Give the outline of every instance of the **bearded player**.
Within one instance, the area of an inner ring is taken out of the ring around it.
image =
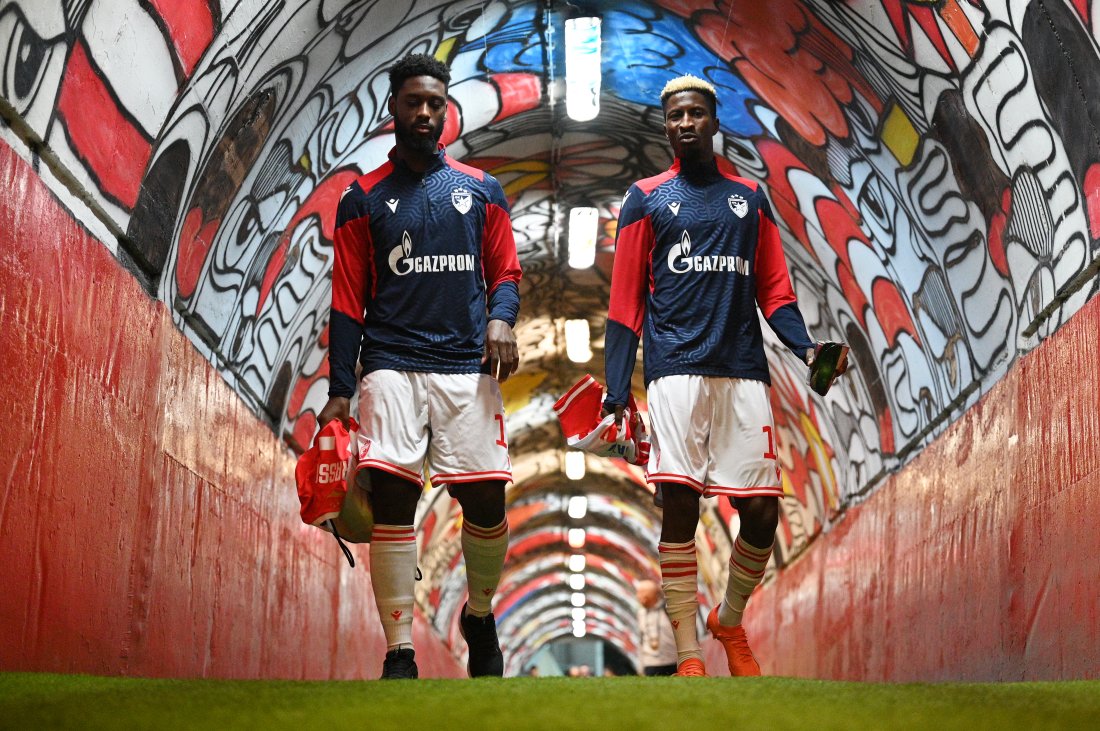
[[[358,386],[359,468],[369,473],[374,521],[370,555],[371,583],[387,643],[382,678],[417,678],[412,633],[415,576],[417,569],[415,510],[424,485],[425,466],[433,486],[445,485],[461,506],[464,519],[461,538],[470,598],[461,613],[460,630],[468,644],[470,676],[502,676],[503,660],[491,607],[508,546],[504,488],[511,475],[500,386],[519,365],[513,328],[518,314],[520,270],[507,205],[501,185],[490,175],[451,159],[439,143],[446,117],[449,69],[431,56],[412,53],[390,69],[391,94],[387,107],[393,116],[396,142],[386,163],[356,180],[344,193],[339,204],[335,237],[329,358],[331,378],[330,399],[318,417],[321,425],[336,417],[348,423],[351,398]],[[356,385],[356,363],[363,374]]]

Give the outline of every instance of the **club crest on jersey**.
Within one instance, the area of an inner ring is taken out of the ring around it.
[[[729,195],[728,204],[732,212],[741,218],[744,218],[748,212],[747,200],[742,196],[737,194]]]
[[[470,192],[464,188],[460,187],[452,190],[451,197],[451,202],[459,213],[464,215],[471,209],[472,203],[472,196]]]
[[[390,251],[387,261],[392,272],[398,276],[404,276],[411,273],[438,273],[464,271],[473,271],[476,263],[475,256],[471,254],[447,254],[416,256],[412,256],[412,242],[407,230],[403,232],[401,242]]]

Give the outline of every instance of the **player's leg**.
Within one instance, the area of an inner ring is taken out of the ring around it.
[[[726,494],[739,513],[740,529],[731,551],[724,599],[708,614],[707,629],[724,645],[731,674],[737,676],[760,675],[759,666],[749,647],[742,623],[743,614],[749,597],[763,579],[770,558],[779,516],[779,501],[782,489],[777,467],[770,406],[764,385],[759,382],[725,378],[718,401],[722,413],[715,415],[711,477],[718,486],[708,489]]]
[[[466,568],[469,599],[462,611],[459,627],[469,647],[468,673],[472,676],[502,676],[503,659],[492,611],[492,601],[499,584],[509,539],[505,507],[505,484],[511,477],[502,400],[497,382],[488,376],[477,374],[433,374],[431,378],[431,414],[432,438],[428,456],[431,480],[434,485],[445,485],[460,504],[463,514],[461,542]]]
[[[709,408],[705,408],[707,386],[704,377],[682,375],[659,378],[650,383],[647,393],[651,431],[651,454],[647,469],[648,479],[659,487],[663,505],[661,540],[658,548],[667,613],[674,629],[678,658],[678,675],[704,675],[705,671],[696,626],[698,610],[697,560],[694,540],[699,518],[699,499],[703,489],[708,457]]]
[[[382,678],[416,678],[418,674],[414,658],[412,630],[417,551],[414,523],[416,506],[422,491],[421,473],[427,448],[427,405],[421,374],[386,371],[375,371],[363,377],[360,386],[359,413],[359,465],[369,471],[374,522],[369,563],[372,588],[387,644],[387,652],[383,665]]]
[[[414,522],[416,506],[422,491],[422,486],[378,469],[370,469],[373,511],[375,520],[369,556],[369,567],[373,592],[387,643],[387,653],[383,666],[383,678],[414,678],[418,676],[413,653],[412,629],[417,555]]]
[[[729,562],[729,571],[725,596],[718,608],[717,617],[720,624],[726,626],[740,625],[746,605],[752,593],[762,580],[773,549],[775,531],[778,524],[779,504],[778,498],[767,496],[731,498],[731,502],[738,511],[741,525],[739,533],[735,541]]]
[[[763,579],[766,567],[771,555],[775,532],[778,523],[779,499],[773,496],[730,498],[740,515],[741,528],[734,544],[728,566],[727,586],[724,598],[708,615],[707,627],[713,636],[722,643],[726,652],[730,673],[734,676],[757,676],[761,674],[759,665],[750,648],[742,622],[743,613],[751,594]]]
[[[469,597],[465,614],[484,618],[491,613],[491,603],[499,584],[508,544],[508,527],[505,514],[505,484],[502,480],[455,485],[451,490],[462,508],[463,518],[461,541],[465,561]]]
[[[509,540],[508,526],[505,514],[505,483],[501,480],[453,485],[452,491],[462,508],[463,516],[461,544],[466,566],[468,601],[461,611],[460,630],[469,647],[468,673],[472,677],[503,675],[503,656],[496,631],[495,617],[492,613],[492,601],[499,585]]]
[[[674,483],[660,483],[664,500],[661,536],[658,551],[666,612],[672,625],[677,649],[677,675],[705,675],[703,656],[696,627],[696,618],[698,614],[698,568],[695,541],[695,535],[698,523],[700,493],[690,486]]]

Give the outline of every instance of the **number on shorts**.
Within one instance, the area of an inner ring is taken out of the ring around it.
[[[507,448],[507,443],[505,437],[504,419],[502,414],[495,414],[494,417],[498,422],[500,433],[500,438],[496,442],[497,445],[502,447]]]
[[[775,451],[773,439],[772,428],[771,426],[763,426],[762,429],[767,435],[768,441],[768,448],[764,455],[764,458],[773,460],[777,459],[777,455]]]

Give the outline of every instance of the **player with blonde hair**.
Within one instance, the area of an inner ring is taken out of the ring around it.
[[[705,626],[725,648],[730,674],[740,677],[761,674],[741,621],[749,597],[762,580],[771,554],[783,490],[778,466],[772,414],[767,391],[770,381],[757,308],[777,336],[799,358],[811,366],[822,345],[810,340],[792,288],[776,223],[767,197],[758,183],[738,176],[729,162],[713,153],[713,139],[719,128],[716,89],[702,78],[684,75],[667,83],[661,94],[665,133],[676,159],[666,172],[634,183],[625,195],[619,219],[605,345],[607,393],[603,412],[621,415],[628,400],[639,340],[644,342],[644,371],[653,444],[646,477],[661,490],[663,511],[659,553],[662,587],[677,646],[677,676],[703,676],[706,672],[695,624],[698,611],[695,537],[701,497],[724,496],[739,510],[740,528],[731,552],[724,600],[710,611]]]

